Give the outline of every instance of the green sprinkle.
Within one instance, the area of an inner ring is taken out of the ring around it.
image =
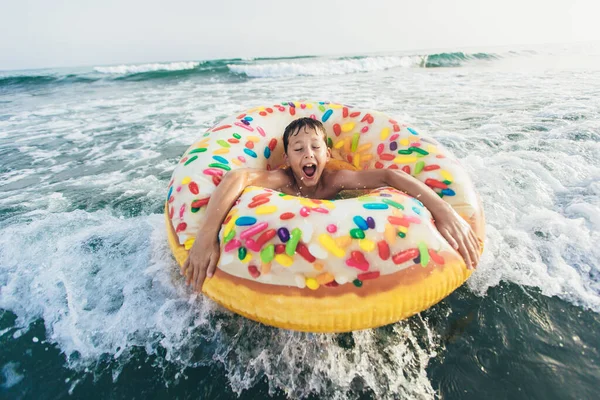
[[[360,134],[359,133],[355,133],[352,139],[351,152],[355,152],[357,148],[360,136]]]
[[[415,170],[414,174],[416,175],[420,173],[423,169],[425,165],[425,163],[423,161],[419,161],[416,163]]]
[[[418,147],[411,147],[408,149],[418,153],[422,155],[427,155],[430,153]]]
[[[199,156],[194,156],[192,157],[185,162],[184,166],[186,166],[197,159],[198,157]]]
[[[328,148],[332,148],[333,147],[333,143],[332,138],[328,137],[327,140],[327,146]]]
[[[238,257],[240,261],[244,260],[247,254],[247,251],[245,247],[240,247],[238,250]]]
[[[353,284],[357,287],[362,287],[363,283],[363,282],[358,279],[355,279],[353,282]]]
[[[228,171],[232,170],[231,169],[230,167],[224,164],[220,163],[212,163],[207,166],[210,167],[219,168]],[[189,164],[189,161],[188,162]],[[187,163],[186,164],[187,166]]]
[[[412,150],[398,150],[398,154],[407,155],[408,155],[412,154]]]
[[[323,105],[319,105],[318,107],[321,112],[325,112],[325,107]]]
[[[217,143],[223,147],[228,148],[230,148],[230,144],[225,141],[226,140],[220,139],[216,141],[218,142]]]
[[[300,240],[302,233],[302,231],[298,228],[294,228],[291,233],[290,238],[286,244],[286,249],[285,247],[286,254],[290,256],[294,256],[298,243]]]
[[[237,133],[233,133],[233,137],[239,140],[240,138],[241,140],[241,135]]]
[[[452,183],[452,182],[448,180],[444,180],[443,183],[447,185],[453,184]]]
[[[438,193],[437,193],[440,198],[443,198],[444,196],[444,194],[440,192]]]
[[[372,202],[376,200],[369,196],[362,196],[357,198],[357,200],[361,202]]]
[[[399,231],[398,234],[399,237],[401,238],[405,238],[406,236],[407,235],[403,232]]]
[[[426,267],[429,262],[429,255],[427,247],[425,243],[424,242],[420,242],[417,247],[418,247],[420,254],[420,262],[423,267]]]
[[[199,211],[201,209],[199,208],[193,208],[192,206],[191,211],[193,213],[195,213]]]
[[[351,230],[350,231],[350,236],[355,239],[363,239],[365,238],[365,234],[363,230],[356,228]]]
[[[198,153],[202,153],[207,151],[207,148],[203,148],[203,147],[201,148],[197,148],[190,151],[189,154]]]
[[[225,244],[231,240],[235,237],[236,233],[234,229],[232,229],[224,238],[224,244]]]
[[[267,246],[261,250],[260,255],[261,261],[265,263],[268,263],[272,261],[275,255],[274,246],[272,243]]]
[[[389,205],[398,209],[404,210],[404,206],[401,204],[387,198],[381,198],[381,201]]]

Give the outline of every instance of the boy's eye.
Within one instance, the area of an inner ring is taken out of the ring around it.
[[[321,147],[319,146],[313,146],[313,149],[318,149]]]
[[[302,148],[297,148],[299,149],[295,149],[295,151],[302,151]]]

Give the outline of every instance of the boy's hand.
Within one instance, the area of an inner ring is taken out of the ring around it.
[[[461,254],[465,262],[468,269],[475,268],[479,262],[480,256],[480,248],[479,241],[468,223],[453,210],[449,205],[433,213],[435,224],[438,230],[451,246]]]
[[[209,239],[201,239],[199,236],[194,243],[188,254],[188,258],[184,263],[181,271],[182,275],[186,277],[186,284],[191,284],[196,291],[201,292],[203,283],[206,277],[212,277],[216,268],[220,255],[220,247],[218,241],[213,238]]]

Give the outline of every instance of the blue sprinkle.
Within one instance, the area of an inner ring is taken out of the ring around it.
[[[292,102],[288,102],[289,106],[295,108],[296,107],[294,103]]]
[[[420,201],[414,198],[412,200],[418,205],[421,207],[423,207],[423,203]]]
[[[288,229],[284,227],[282,227],[278,229],[277,233],[280,240],[285,243],[285,242],[289,241],[290,237],[290,234]]]
[[[253,121],[253,118],[251,116],[247,116],[243,118],[245,119],[243,120],[252,121]]]
[[[416,207],[412,207],[412,209],[416,214],[420,215],[421,211],[420,209]]]
[[[354,223],[362,230],[367,230],[369,227],[367,222],[360,216],[355,216],[353,219]]]
[[[220,163],[225,164],[229,164],[229,161],[222,157],[217,155],[216,155],[212,157],[214,158],[213,159]]]
[[[326,122],[330,117],[332,115],[333,111],[334,110],[330,109],[323,114],[322,118],[322,122]]]
[[[378,196],[383,197],[392,197],[392,196],[391,194],[383,193]]]
[[[264,152],[264,157],[267,159],[269,159],[271,155],[271,151],[269,147],[265,147]]]
[[[257,155],[253,150],[246,148],[245,147],[243,151],[249,156],[255,158],[257,158]]]
[[[236,219],[235,225],[240,226],[248,226],[253,225],[257,222],[256,218],[249,216],[243,216]]]
[[[168,192],[167,199],[168,200],[170,198],[173,191],[173,186],[171,186]]]
[[[418,135],[418,133],[413,129],[409,127],[407,127],[407,130],[414,135]]]
[[[384,203],[364,203],[363,206],[365,209],[380,210],[388,209],[388,205]]]
[[[417,257],[413,259],[413,262],[416,264],[420,264],[420,255],[418,256]]]
[[[250,125],[250,122],[248,120],[242,119],[241,122],[246,125]]]
[[[446,195],[447,196],[455,196],[455,192],[451,189],[449,188],[447,188],[442,190],[442,194]]]

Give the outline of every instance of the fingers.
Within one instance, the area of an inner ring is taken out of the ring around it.
[[[209,278],[213,276],[217,265],[219,258],[218,252],[217,254],[212,256],[207,270],[207,277],[209,277]]]
[[[189,256],[181,267],[180,270],[180,274],[185,276],[187,268],[189,267]]]
[[[193,284],[192,286],[195,290],[200,291],[203,283],[206,276],[206,266],[207,265],[203,264],[198,268],[197,267],[198,272],[197,272],[196,277],[193,281],[192,280]]]
[[[451,246],[456,250],[460,249],[459,248],[458,242],[454,239],[453,235],[447,230],[443,230],[442,234]]]

